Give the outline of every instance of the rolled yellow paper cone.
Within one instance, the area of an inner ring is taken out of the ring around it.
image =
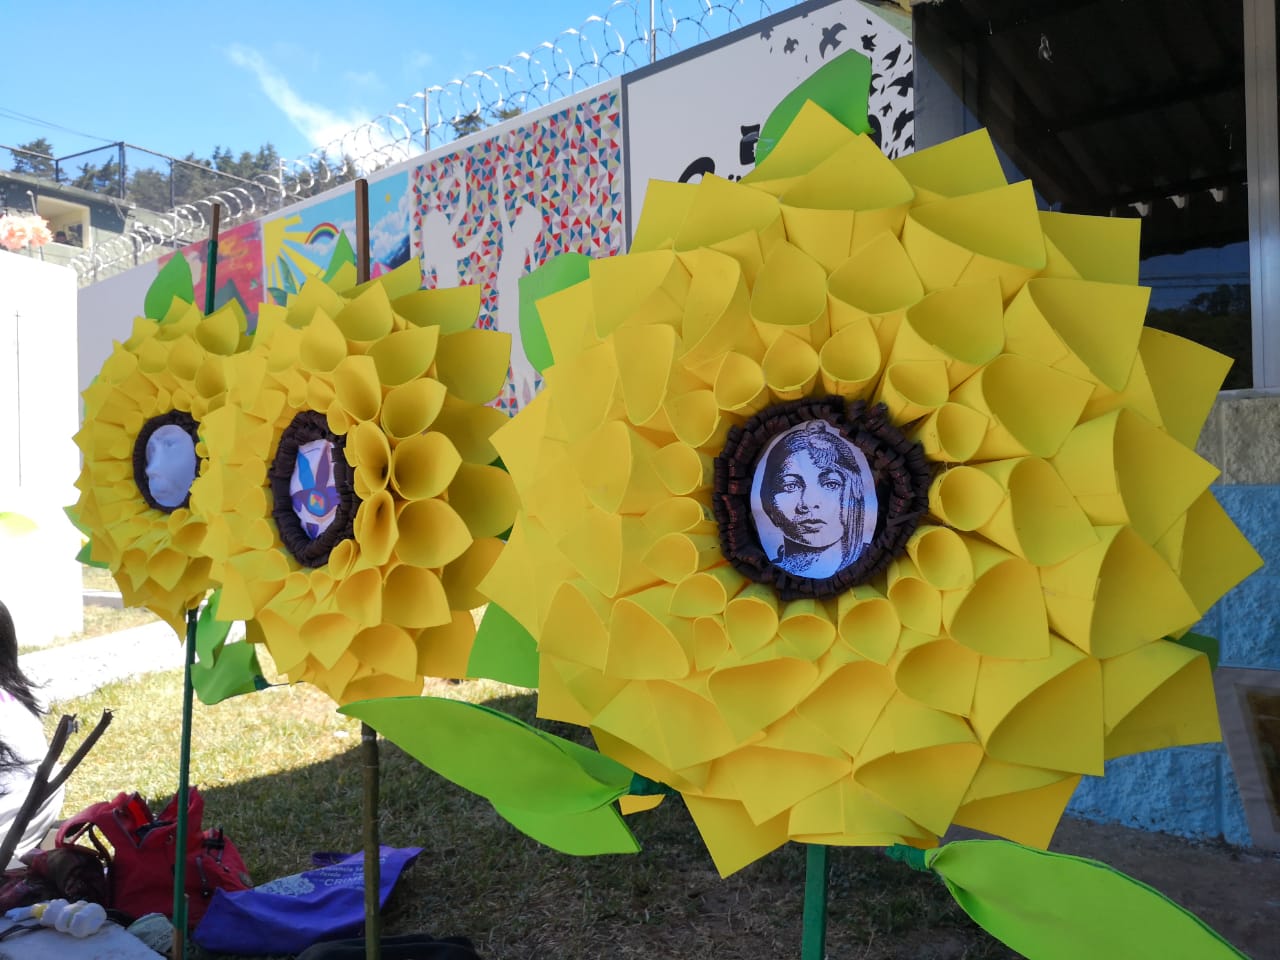
[[[781,207],[782,218],[788,241],[816,261],[829,273],[847,259],[851,248],[856,214],[852,210],[838,209],[818,209],[784,203]]]
[[[871,585],[863,583],[843,593],[838,598],[838,626],[840,639],[852,650],[861,656],[881,664],[888,663],[894,652],[901,629],[901,620],[892,602]]]
[[[384,430],[390,438],[398,440],[420,433],[432,425],[443,406],[447,393],[445,386],[438,381],[429,379],[417,379],[390,390],[383,402],[380,421]]]
[[[881,356],[879,344],[869,317],[861,316],[855,318],[824,343],[819,354],[819,368],[824,388],[831,393],[837,393],[850,400],[861,399],[869,395],[881,371]]]
[[[578,452],[579,474],[587,488],[587,494],[601,509],[613,513],[642,514],[671,495],[654,465],[659,449],[621,419],[606,423]]]
[[[377,417],[382,404],[382,393],[374,361],[366,356],[351,356],[342,360],[334,370],[334,383],[337,400],[344,411],[357,421],[371,420]]]
[[[984,460],[1028,455],[1051,457],[1056,453],[1077,422],[1093,390],[1088,383],[1032,360],[1011,354],[1003,354],[956,389],[951,399],[990,417],[992,423],[973,457]],[[1026,403],[1027,396],[1036,396],[1036,403]]]
[[[299,357],[307,364],[322,372],[333,371],[348,355],[346,339],[342,332],[326,313],[321,311],[316,313],[312,320],[302,332],[299,348]]]
[[[987,473],[972,466],[955,466],[938,474],[932,482],[929,492],[929,505],[931,512],[958,530],[969,531],[976,530],[990,519],[1008,496],[1007,490]]]
[[[717,405],[720,409],[744,416],[750,416],[768,404],[769,400],[764,373],[760,365],[743,355],[732,353],[725,356],[715,379],[714,394]]]
[[[346,303],[334,317],[334,322],[348,340],[360,342],[376,341],[391,332],[394,324],[394,311],[385,288],[379,284],[372,284],[365,291]]]
[[[1204,613],[1225,593],[1263,565],[1263,560],[1215,499],[1212,491],[1205,491],[1188,509],[1177,570],[1179,578],[1197,609]]]
[[[1193,447],[1216,398],[1217,392],[1232,364],[1230,358],[1184,338],[1152,328],[1143,328],[1139,352],[1159,405],[1161,421],[1170,434],[1185,446]]]
[[[949,389],[946,362],[941,360],[895,362],[887,366],[883,377],[874,395],[875,402],[886,404],[892,417],[898,422],[910,422],[927,415],[947,401]]]
[[[776,338],[763,357],[762,369],[766,382],[774,396],[780,400],[793,400],[807,395],[816,380],[819,369],[819,355],[809,343],[796,337],[784,334]]]
[[[1101,668],[1097,662],[1055,636],[1045,657],[1024,660],[985,658],[980,668],[970,721],[992,757],[1006,762],[1100,776],[1103,772],[1103,716]]]
[[[762,585],[751,584],[727,604],[725,619],[730,641],[740,656],[748,656],[757,651],[775,638],[779,623],[777,600],[772,590]]]
[[[672,375],[672,367],[677,347],[677,338],[673,328],[664,324],[620,328],[613,339],[620,380],[628,417],[633,423],[642,424],[654,417],[662,407]]]
[[[993,514],[975,529],[1008,551],[1041,566],[1056,564],[1095,543],[1097,538],[1090,520],[1059,475],[1047,461],[1032,456],[977,465],[973,468],[982,472],[1005,492]]]
[[[1169,564],[1129,526],[1097,527],[1099,542],[1059,564],[1041,570],[1045,601],[1052,629],[1083,650],[1101,659],[1116,656],[1191,626],[1201,615]]]
[[[995,280],[949,288],[931,293],[907,309],[904,323],[900,326],[888,362],[942,359],[947,365],[949,386],[955,387],[1000,353],[1004,344],[1004,319],[1000,288]]]
[[[400,507],[396,520],[399,535],[394,552],[403,563],[428,568],[440,568],[462,555],[474,539],[466,524],[450,504],[438,498],[406,502]]]
[[[386,577],[383,600],[384,616],[387,622],[409,628],[421,628],[439,626],[451,622],[452,616],[447,595],[439,578],[433,571],[407,564],[401,564],[392,568]]]
[[[836,632],[835,626],[820,601],[810,600],[794,600],[785,604],[781,612],[779,623],[780,650],[787,652],[811,662],[816,662],[834,643]]]
[[[393,388],[425,374],[435,360],[440,331],[438,327],[411,327],[389,335],[372,346],[368,355],[373,358],[381,380],[386,385]]]
[[[921,444],[927,456],[943,462],[962,463],[970,460],[975,456],[992,424],[990,416],[980,411],[958,403],[946,402],[929,413],[911,433],[912,438]]]
[[[794,709],[814,688],[818,675],[817,667],[811,662],[796,658],[781,658],[762,663],[731,667],[715,671],[708,680],[708,689],[722,716],[737,738],[742,740]]]
[[[1219,470],[1169,435],[1137,415],[1122,409],[1079,425],[1069,435],[1051,462],[1094,524],[1128,523],[1150,544],[1159,539],[1217,477]]]
[[[449,487],[462,464],[461,458],[453,444],[442,434],[433,432],[412,436],[399,442],[391,455],[391,484],[407,501],[437,497]]]
[[[499,467],[462,464],[458,458],[454,476],[449,482],[448,503],[465,524],[472,537],[476,539],[498,536],[510,528],[519,504],[519,500],[506,472]],[[429,489],[445,476],[456,455],[446,438],[441,438],[444,442],[437,442],[438,458],[433,458],[436,466],[425,489]],[[393,481],[396,475],[398,464],[393,464]],[[398,446],[395,454],[398,459],[400,450]],[[433,433],[428,437],[440,437]]]
[[[922,644],[906,652],[896,663],[894,675],[898,688],[908,695],[936,709],[960,716],[966,716],[970,713],[981,658],[978,654],[950,639],[944,638]]]
[[[907,542],[907,551],[926,582],[940,590],[953,590],[965,588],[973,583],[974,573],[972,558],[963,537],[953,529],[941,526],[921,525]]]
[[[917,192],[926,191],[929,196],[917,196],[917,203],[930,202],[939,198],[953,197],[986,191],[1005,185],[1007,181],[989,135],[983,128],[895,159],[891,162],[916,188]]]
[[[818,346],[824,341],[829,333],[826,302],[827,274],[822,265],[791,243],[777,244],[766,258],[751,294],[750,311],[758,332],[768,345],[786,328]]]
[[[1212,693],[1213,681],[1207,657],[1201,653],[1171,642],[1160,641],[1102,662],[1106,758],[1168,747],[1213,742],[1222,738]]]
[[[1046,656],[1049,644],[1049,631],[1044,598],[1036,567],[1021,558],[1009,557],[980,574],[971,588],[946,595],[942,607],[943,618],[952,637],[974,651],[991,657],[1034,658]]]
[[[379,565],[387,562],[397,542],[398,535],[393,497],[384,488],[363,501],[358,508],[353,522],[356,538],[360,546],[362,556],[371,563]]]
[[[693,635],[692,622],[671,620],[665,616],[675,588],[663,584],[620,599],[613,606],[609,630],[609,647],[606,663],[606,671],[613,676],[629,679],[682,679],[690,673]]]

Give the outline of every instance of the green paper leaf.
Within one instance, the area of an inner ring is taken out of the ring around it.
[[[194,303],[193,279],[189,265],[182,254],[178,253],[171,257],[169,261],[162,267],[146,293],[144,301],[144,312],[146,317],[159,321],[163,319],[168,312],[175,298],[189,304]]]
[[[1217,638],[1195,633],[1189,632],[1180,637],[1167,637],[1171,641],[1178,644],[1203,653],[1207,656],[1211,671],[1217,669],[1220,659],[1220,644]]]
[[[248,642],[226,643],[232,622],[217,620],[217,612],[221,592],[220,588],[213,592],[201,613],[196,626],[195,638],[197,661],[192,667],[191,675],[193,688],[203,704],[212,705],[235,696],[254,692],[266,686],[254,645]]]
[[[344,231],[339,231],[334,246],[330,261],[323,278],[326,283],[331,282],[341,267],[347,264],[356,265],[356,258],[353,248]]]
[[[562,815],[533,814],[527,811],[505,808],[494,804],[495,811],[522,832],[548,847],[569,855],[582,856],[637,853],[641,846],[626,825],[621,813],[611,804],[582,813]]]
[[[27,534],[35,530],[38,526],[31,519],[21,514],[14,512],[0,511],[0,535],[14,537]]]
[[[105,562],[96,560],[92,558],[92,540],[88,540],[83,546],[77,554],[76,560],[81,563],[99,569],[109,569],[109,565]]]
[[[1029,960],[1078,960],[1083,957],[1122,958],[1134,960],[1239,960],[1244,956],[1202,921],[1149,886],[1097,861],[1033,849],[1005,841],[958,841],[927,852],[927,865],[944,880],[960,907],[985,930]]]
[[[471,678],[485,678],[529,688],[536,688],[538,684],[539,666],[536,642],[524,627],[496,603],[489,602],[474,641],[466,675]]]
[[[871,133],[871,127],[867,117],[871,69],[871,60],[856,51],[849,50],[820,67],[781,101],[770,114],[762,128],[756,147],[756,164],[762,163],[779,141],[806,101],[813,101],[855,133]]]
[[[586,813],[609,803],[627,791],[633,774],[627,768],[597,753],[594,761],[584,764],[580,746],[537,729],[506,714],[481,705],[434,697],[402,697],[360,701],[341,707],[339,712],[361,719],[431,769],[455,783],[491,801],[498,808],[548,816]]]
[[[583,254],[570,252],[553,257],[529,273],[519,278],[519,324],[523,348],[528,361],[541,375],[554,361],[544,325],[536,306],[537,300],[567,288],[588,278],[592,258]]]

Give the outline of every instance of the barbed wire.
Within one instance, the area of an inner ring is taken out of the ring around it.
[[[350,130],[299,159],[281,161],[280,176],[266,174],[130,226],[125,232],[84,250],[70,261],[84,286],[204,237],[213,203],[222,204],[224,226],[246,222],[315,195],[328,187],[409,159],[491,125],[560,100],[636,68],[757,21],[775,11],[795,5],[796,0],[660,0],[613,0],[607,10],[504,62],[415,92],[388,111]]]

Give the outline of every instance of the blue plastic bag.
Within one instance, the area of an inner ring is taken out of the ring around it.
[[[363,853],[350,854],[312,854],[318,868],[275,880],[251,889],[229,893],[217,889],[205,915],[193,934],[195,942],[209,951],[231,954],[256,955],[278,953],[297,953],[316,943],[360,933],[364,923]],[[379,905],[383,907],[402,870],[421,853],[422,848],[396,848],[381,846]]]

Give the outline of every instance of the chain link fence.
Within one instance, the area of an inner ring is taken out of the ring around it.
[[[175,203],[163,213],[132,223],[125,233],[88,248],[71,260],[83,286],[205,236],[213,203],[223,204],[223,225],[247,221],[393,163],[397,163],[533,109],[550,104],[626,72],[737,29],[795,4],[796,0],[646,0],[614,0],[606,11],[500,64],[416,91],[391,109],[298,159],[281,161],[279,175],[260,174],[252,180],[214,183],[215,189],[195,199],[184,190],[174,192]]]

